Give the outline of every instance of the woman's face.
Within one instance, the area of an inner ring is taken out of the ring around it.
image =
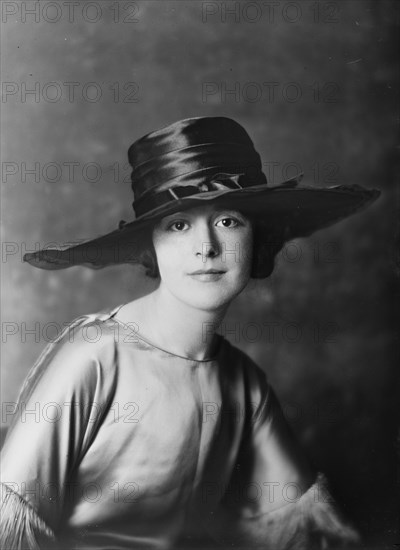
[[[208,204],[172,214],[161,219],[153,229],[153,239],[161,280],[161,285],[178,299],[194,307],[204,310],[214,310],[229,304],[232,299],[240,293],[249,281],[252,263],[253,233],[251,222],[240,212],[214,204]]]

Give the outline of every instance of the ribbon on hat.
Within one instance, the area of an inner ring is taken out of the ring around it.
[[[180,185],[174,186],[166,190],[174,199],[178,200],[189,195],[207,192],[223,190],[242,189],[243,187],[243,179],[242,181],[242,186],[239,181],[244,174],[233,174],[222,173],[214,175],[210,180],[203,182],[199,182],[195,184],[183,186]]]
[[[141,197],[133,203],[133,207],[137,216],[142,215],[166,203],[202,193],[217,191],[222,191],[239,190],[254,185],[254,180],[245,173],[238,173],[234,174],[226,173],[218,173],[205,180],[204,177],[195,182],[191,182],[188,184],[173,185],[161,191],[150,193]],[[265,176],[261,172],[261,176]]]

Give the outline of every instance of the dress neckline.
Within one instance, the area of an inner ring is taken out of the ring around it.
[[[143,336],[137,331],[133,331],[131,327],[114,316],[118,313],[118,311],[126,304],[122,303],[111,311],[109,318],[120,325],[127,329],[135,334],[135,336],[144,342],[151,347],[163,352],[169,355],[186,360],[191,362],[200,363],[209,363],[215,361],[219,355],[222,349],[222,343],[223,339],[222,336],[217,334],[218,340],[218,344],[217,349],[213,356],[209,358],[201,360],[191,358],[180,355],[167,350],[156,345]]]

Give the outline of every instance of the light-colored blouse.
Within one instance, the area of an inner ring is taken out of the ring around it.
[[[43,548],[123,550],[169,549],[181,544],[186,547],[206,534],[220,544],[229,544],[231,539],[250,545],[263,543],[263,548],[287,548],[288,526],[291,520],[294,534],[300,530],[290,518],[301,510],[302,522],[311,503],[321,505],[321,496],[315,497],[322,484],[312,485],[316,478],[286,423],[274,393],[261,369],[244,353],[219,336],[215,356],[203,361],[188,359],[161,349],[115,318],[119,308],[78,318],[43,353],[29,375],[22,391],[2,453],[1,469],[3,517],[1,521],[3,542],[13,548]]]

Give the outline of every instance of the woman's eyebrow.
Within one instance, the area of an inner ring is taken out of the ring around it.
[[[233,214],[241,217],[246,219],[246,215],[241,212],[241,211],[234,208],[227,207],[225,208],[219,208],[210,212],[210,216],[215,216],[229,214]],[[167,221],[176,217],[188,217],[192,218],[201,215],[201,214],[191,212],[189,208],[188,210],[178,211],[168,215],[161,219]]]

